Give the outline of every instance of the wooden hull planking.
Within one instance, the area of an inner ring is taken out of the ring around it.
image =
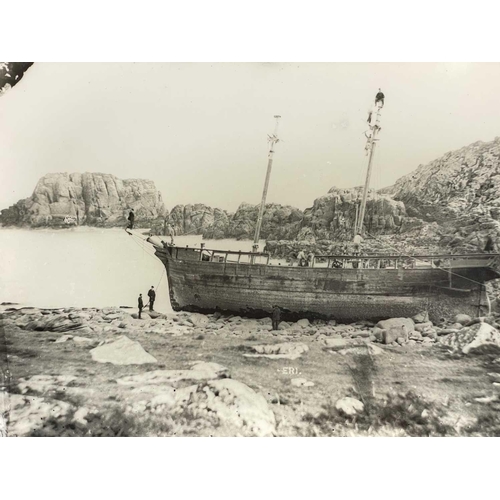
[[[500,275],[492,268],[476,263],[472,266],[455,267],[451,276],[440,268],[417,269],[345,269],[274,266],[228,262],[205,262],[188,258],[174,259],[167,249],[155,246],[156,254],[166,266],[172,309],[210,313],[217,311],[256,317],[269,316],[275,303],[282,309],[282,319],[317,318],[345,320],[378,319],[393,317],[409,317],[426,310],[434,321],[460,313],[476,316],[487,313],[488,301],[483,283]]]

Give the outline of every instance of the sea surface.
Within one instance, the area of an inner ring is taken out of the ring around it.
[[[0,303],[7,302],[42,308],[127,306],[136,307],[138,294],[142,293],[146,304],[148,290],[152,285],[158,291],[154,309],[160,312],[171,312],[166,274],[163,264],[155,257],[152,246],[129,235],[122,229],[78,228],[58,230],[0,229]],[[249,251],[252,245],[252,241],[222,240],[203,240],[201,236],[176,236],[175,243],[179,245],[199,246],[202,241],[209,248]]]

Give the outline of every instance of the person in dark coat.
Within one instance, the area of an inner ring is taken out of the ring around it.
[[[379,89],[377,94],[376,95],[375,100],[375,104],[376,106],[378,102],[381,102],[381,106],[379,107],[383,107],[384,105],[384,101],[385,97],[380,88]]]
[[[486,252],[491,253],[495,252],[495,244],[491,236],[488,236],[484,250]]]
[[[129,222],[127,228],[132,230],[134,225],[135,216],[134,209],[131,209],[130,214],[129,212],[128,220]]]
[[[276,305],[273,306],[272,317],[272,326],[273,330],[278,330],[278,326],[280,322],[280,316],[281,312],[279,307]]]
[[[138,301],[138,319],[141,319],[141,314],[142,310],[144,307],[142,296],[142,294],[139,294]]]
[[[151,311],[155,310],[153,308],[156,296],[156,294],[152,285],[151,288],[148,292],[149,300],[149,310]]]

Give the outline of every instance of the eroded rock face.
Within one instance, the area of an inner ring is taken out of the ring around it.
[[[194,234],[202,234],[209,238],[225,238],[230,215],[227,212],[218,208],[213,208],[203,204],[199,204],[176,205],[168,215],[167,213],[163,220],[156,223],[152,229],[153,234],[160,235],[167,235],[169,225],[173,230],[175,235]]]
[[[352,238],[356,214],[356,209],[362,197],[362,187],[346,189],[332,187],[327,194],[315,200],[312,207],[304,211],[304,225],[309,227],[315,232],[315,237],[319,239],[338,238]],[[364,221],[367,229],[371,234],[376,234],[388,232],[393,232],[400,227],[406,214],[405,207],[402,202],[393,200],[390,196],[380,194],[373,190],[369,190],[368,194]]]
[[[234,214],[226,211],[201,204],[176,205],[161,224],[157,223],[154,227],[153,232],[159,235],[168,234],[167,228],[170,224],[176,235],[191,234],[201,234],[208,239],[232,238],[241,239],[251,239],[254,235],[258,215],[259,205],[253,205],[246,203],[242,203]],[[296,238],[300,231],[303,214],[301,210],[290,206],[284,206],[277,204],[268,204],[264,213],[261,231],[261,238],[273,237],[290,238]]]
[[[440,225],[442,233],[440,245],[459,251],[476,251],[484,248],[486,237],[491,235],[495,241],[500,235],[500,199],[497,195],[500,191],[500,136],[489,142],[477,142],[455,151],[449,152],[426,165],[420,165],[417,170],[399,179],[391,190],[395,199],[404,202],[409,215],[428,222],[436,222]]]
[[[5,93],[13,87],[18,84],[23,77],[25,72],[33,65],[33,62],[0,62],[0,96],[4,95]]]
[[[45,175],[39,180],[31,197],[20,201],[9,208],[1,211],[0,224],[7,226],[12,225],[38,227],[50,226],[85,225],[108,227],[125,225],[131,207],[135,212],[135,222],[138,227],[149,226],[154,221],[165,216],[166,212],[161,196],[152,181],[137,179],[121,180],[110,174],[94,173],[54,173]]]

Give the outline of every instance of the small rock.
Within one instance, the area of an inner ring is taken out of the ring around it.
[[[414,330],[418,332],[422,332],[427,329],[431,328],[434,326],[432,322],[431,321],[427,321],[429,322],[422,323],[415,325],[415,326]]]
[[[351,416],[355,415],[364,411],[364,404],[360,401],[354,398],[350,397],[345,397],[340,399],[336,402],[335,407],[338,411],[344,414],[344,415]]]
[[[84,344],[94,343],[95,341],[96,340],[86,337],[75,336],[74,335],[73,340],[75,343]]]
[[[86,418],[89,413],[89,409],[85,407],[80,407],[75,413],[73,417],[74,421],[83,425],[87,425],[87,421]]]
[[[311,387],[315,385],[314,383],[303,378],[295,378],[291,380],[291,384],[294,386],[299,387]]]
[[[459,323],[461,325],[466,325],[472,320],[471,316],[470,316],[466,314],[457,314],[454,319],[455,323]]]
[[[67,341],[68,340],[72,339],[74,337],[71,335],[64,335],[60,337],[53,343],[63,343]]]
[[[429,321],[429,316],[427,310],[416,315],[412,318],[415,323],[424,323]]]

